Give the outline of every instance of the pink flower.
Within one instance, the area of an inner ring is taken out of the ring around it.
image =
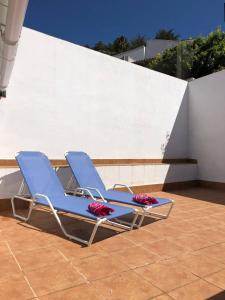
[[[133,201],[134,201],[141,204],[146,205],[157,204],[158,202],[156,198],[146,195],[148,194],[140,193],[142,194],[137,194],[133,196]]]
[[[89,211],[97,216],[103,216],[110,215],[113,211],[114,213],[114,209],[111,208],[101,203],[97,202],[93,202],[88,205],[88,207]]]

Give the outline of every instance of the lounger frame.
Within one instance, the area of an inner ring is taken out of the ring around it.
[[[138,216],[137,210],[134,216],[132,223],[128,225],[130,226],[125,225],[120,222],[114,222],[105,218],[97,218],[97,220],[86,218],[90,221],[95,223],[93,230],[90,236],[89,240],[85,240],[78,237],[74,235],[69,234],[66,230],[62,223],[57,210],[54,207],[51,201],[47,195],[37,193],[32,197],[28,198],[28,196],[20,195],[16,195],[11,198],[12,209],[14,217],[15,217],[23,221],[28,222],[31,216],[33,209],[36,205],[46,206],[50,208],[50,210],[53,214],[57,222],[63,233],[68,239],[77,241],[86,245],[89,246],[91,245],[96,234],[98,227],[104,222],[117,227],[128,230],[132,230],[134,227],[136,223]],[[27,217],[22,216],[20,215],[16,212],[15,199],[19,199],[30,203],[29,205]],[[42,198],[46,200],[46,205],[41,204],[37,202],[38,198]],[[20,188],[20,192],[23,190],[24,186],[24,179],[23,181]],[[94,199],[93,195],[88,191],[91,196],[92,199]],[[59,210],[65,213],[67,213],[62,210]]]
[[[140,218],[139,222],[134,224],[133,227],[140,228],[144,220],[145,216],[151,216],[155,217],[159,219],[167,219],[169,216],[175,203],[175,201],[170,199],[171,203],[165,204],[169,206],[168,210],[166,214],[155,213],[150,211],[150,210],[154,208],[153,206],[149,205],[142,207],[137,207],[142,211],[135,209],[137,213]],[[96,201],[100,199],[94,197],[94,196],[91,192],[91,190],[95,190],[99,195],[101,200],[102,201],[106,203],[111,201],[110,200],[106,200],[101,193],[97,188],[88,187],[84,188],[78,187],[74,190],[69,190],[68,188],[67,192],[76,195],[83,193],[83,194],[87,193],[87,195],[91,195],[92,200],[96,200]],[[118,184],[114,184],[113,189],[114,189],[118,186],[125,187],[127,188],[129,193],[133,194],[133,192],[130,187],[124,184],[120,184],[116,183]],[[124,221],[117,218],[116,220],[121,224],[129,226],[131,226],[131,223],[129,222]],[[121,202],[117,202],[115,203],[119,203]]]

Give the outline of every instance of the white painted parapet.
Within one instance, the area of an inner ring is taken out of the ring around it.
[[[193,81],[189,83],[189,156],[198,160],[199,175],[199,179],[203,180],[219,182],[225,182],[225,71],[221,71],[201,78]]]
[[[187,158],[187,98],[186,91],[187,85],[185,81],[132,64],[127,63],[104,54],[54,38],[30,29],[24,28],[22,34],[12,78],[8,93],[8,100],[0,104],[0,134],[1,138],[0,159],[7,159],[14,158],[14,153],[21,150],[39,150],[46,153],[50,158],[62,158],[65,151],[70,150],[87,152],[91,157],[100,158],[164,158]]]

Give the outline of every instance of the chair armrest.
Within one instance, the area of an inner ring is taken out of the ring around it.
[[[55,211],[55,210],[48,196],[43,194],[36,193],[33,198],[35,199],[33,200],[38,200],[36,199],[41,198],[45,199],[48,204],[53,211]]]
[[[115,185],[114,183],[113,189],[114,189],[118,186],[127,188],[128,191],[132,194],[133,194],[133,192],[129,186],[125,184],[121,184],[117,183]]]
[[[101,193],[97,188],[87,187],[88,190],[92,190],[97,192],[97,193],[100,197],[103,202],[107,202]]]
[[[85,194],[91,197],[92,200],[97,201],[97,200],[88,188],[85,188],[79,187],[75,189],[74,194],[78,194],[85,195]]]

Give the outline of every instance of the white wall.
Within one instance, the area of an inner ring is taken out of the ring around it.
[[[122,183],[131,186],[158,184],[176,182],[180,182],[191,181],[197,179],[197,164],[176,164],[172,165],[166,164],[153,164],[151,165],[121,166],[105,166],[97,167],[98,171],[104,182],[107,188],[112,188],[115,183]],[[18,168],[7,168],[5,169],[0,169],[0,199],[7,199],[18,193],[20,189],[22,181],[22,176]],[[67,168],[62,168],[58,170],[58,175],[61,181],[66,189],[68,184],[71,178],[71,171]],[[25,193],[27,192],[25,188]]]
[[[164,51],[165,49],[175,47],[179,42],[180,41],[167,40],[154,39],[150,40],[147,40],[146,45],[146,54],[145,52],[146,59],[155,57],[158,54]]]
[[[141,46],[131,50],[115,55],[115,57],[125,60],[129,62],[133,62],[140,61],[145,59],[145,46]]]
[[[16,151],[37,149],[44,152],[51,158],[63,158],[63,153],[67,150],[82,150],[88,152],[92,158],[163,158],[168,135],[173,135],[170,145],[169,157],[174,158],[187,157],[187,98],[185,93],[187,86],[187,82],[119,60],[115,58],[54,38],[32,30],[24,28],[22,34],[16,62],[8,91],[7,99],[0,103],[0,135],[1,139],[0,158],[13,158]],[[178,111],[180,117],[177,119]]]
[[[189,83],[189,156],[198,160],[199,179],[220,182],[225,182],[225,71],[222,71],[193,81]]]
[[[14,153],[21,150],[38,150],[44,152],[51,158],[64,158],[65,150],[80,150],[85,151],[93,158],[164,158],[187,158],[187,82],[119,60],[115,58],[24,28],[22,32],[19,48],[6,100],[0,102],[0,134],[1,140],[0,159],[9,159],[14,158]],[[130,167],[122,166],[98,168],[104,180],[109,187],[115,182],[121,181],[133,185],[192,180],[196,178],[196,165],[178,166],[176,170],[171,170],[169,165],[136,166]],[[0,169],[0,198],[7,198],[18,192],[21,176],[18,169]]]

